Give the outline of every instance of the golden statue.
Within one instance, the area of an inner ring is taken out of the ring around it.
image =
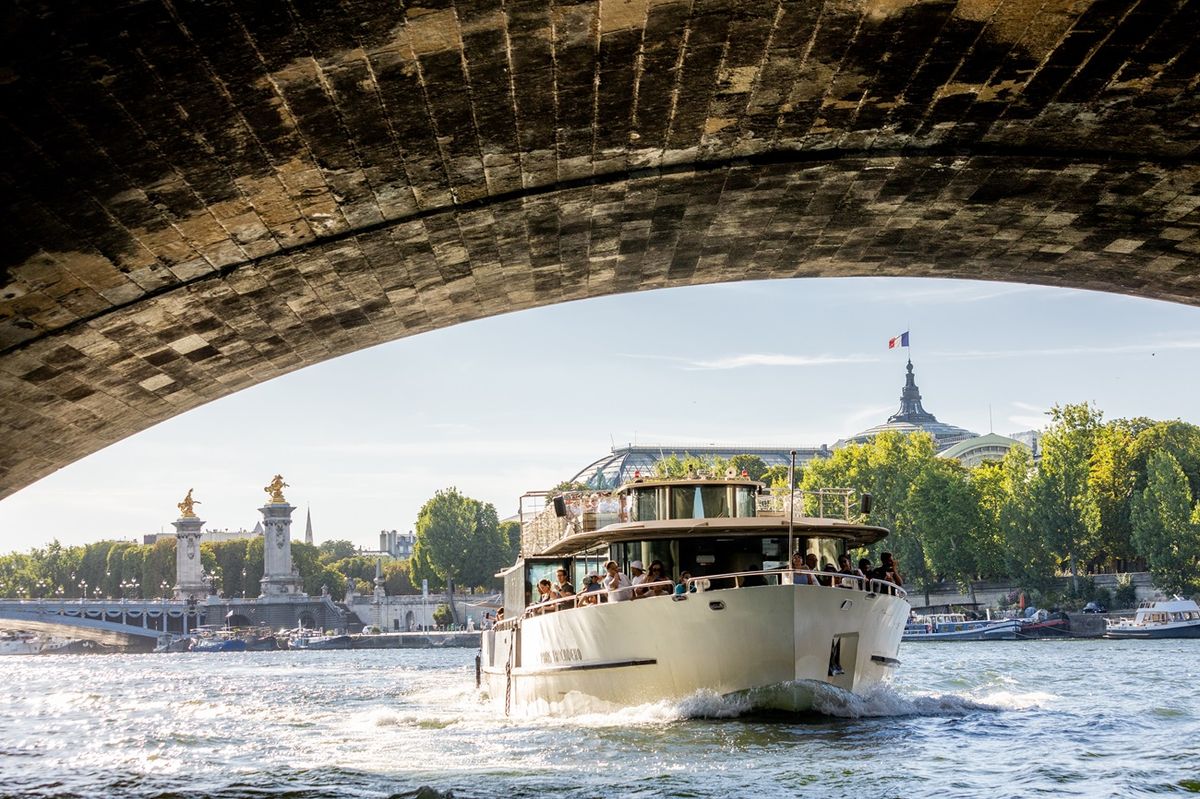
[[[263,489],[270,497],[271,504],[285,504],[286,500],[282,493],[282,489],[290,485],[285,483],[281,475],[276,474],[270,484]]]
[[[189,488],[186,496],[177,506],[181,513],[181,518],[195,518],[194,504],[202,504],[198,501],[193,499],[192,494],[194,489]]]

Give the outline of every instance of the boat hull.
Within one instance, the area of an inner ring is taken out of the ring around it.
[[[905,643],[928,641],[971,641],[994,640],[1016,640],[1019,636],[1022,627],[1018,621],[1014,620],[1010,622],[1000,622],[991,626],[965,630],[950,630],[938,632],[927,632],[905,633],[902,639]]]
[[[1110,639],[1167,639],[1200,638],[1200,622],[1195,622],[1140,628],[1129,628],[1109,627],[1104,636]]]
[[[229,652],[243,652],[247,650],[246,642],[240,639],[230,639],[211,642],[198,641],[194,643],[190,651],[200,653]]]
[[[884,681],[898,664],[899,641],[910,607],[903,598],[857,590],[803,585],[775,585],[714,590],[689,594],[684,598],[666,596],[582,607],[523,619],[515,628],[509,625],[483,633],[482,670],[490,696],[511,715],[596,713],[665,700],[678,700],[706,691],[723,696],[757,696],[772,708],[803,711],[812,707],[813,690],[805,684],[821,683],[860,693]]]

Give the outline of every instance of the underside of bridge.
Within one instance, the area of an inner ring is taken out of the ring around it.
[[[554,2],[543,0],[295,0],[285,3],[14,0],[0,35],[0,496],[153,423],[271,377],[370,345],[495,313],[626,291],[746,279],[855,275],[966,277],[1094,288],[1200,304],[1200,89],[1200,0],[733,0]]]

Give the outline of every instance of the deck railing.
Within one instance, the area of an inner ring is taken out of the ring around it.
[[[903,588],[888,581],[835,572],[785,569],[734,572],[688,578],[683,581],[685,595],[758,586],[807,584],[814,588],[862,591],[872,595],[883,594],[905,598],[908,594]],[[608,602],[608,589],[587,591],[530,605],[523,613],[524,618]],[[616,590],[631,591],[634,602],[655,597],[644,595],[647,589],[664,588],[668,590],[667,595],[673,595],[677,584],[669,580],[627,586]],[[515,619],[496,623],[496,627],[506,626]]]

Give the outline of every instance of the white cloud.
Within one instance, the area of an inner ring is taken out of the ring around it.
[[[820,366],[855,363],[872,363],[880,361],[877,357],[853,354],[844,356],[824,355],[791,355],[779,353],[751,353],[706,360],[699,360],[690,358],[627,353],[621,353],[623,357],[666,361],[678,363],[681,369],[692,371],[711,370],[727,370],[751,367],[793,367]]]
[[[1007,417],[1009,422],[1019,429],[1013,432],[1041,429],[1046,426],[1048,419],[1044,416],[1011,415]]]

